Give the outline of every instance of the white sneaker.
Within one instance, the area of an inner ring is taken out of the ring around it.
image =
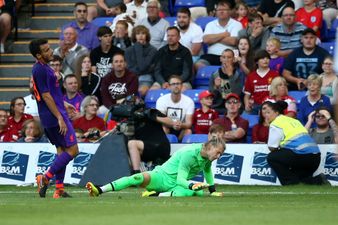
[[[5,53],[4,43],[3,45],[1,42],[0,47],[0,53]]]

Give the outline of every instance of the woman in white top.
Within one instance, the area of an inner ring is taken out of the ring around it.
[[[323,94],[329,97],[330,99],[331,104],[335,104],[336,100],[336,94],[338,82],[337,75],[334,70],[333,67],[333,60],[332,56],[329,56],[324,59],[322,66],[323,71],[324,71],[320,76],[322,79],[321,94]]]

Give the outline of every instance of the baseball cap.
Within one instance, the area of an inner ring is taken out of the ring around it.
[[[225,97],[225,101],[226,101],[231,98],[235,98],[240,101],[240,97],[236,94],[234,93],[230,93]]]
[[[211,96],[214,97],[214,94],[210,92],[207,90],[203,91],[199,94],[199,100],[200,100],[207,97]]]

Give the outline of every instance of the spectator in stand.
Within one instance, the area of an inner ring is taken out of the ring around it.
[[[328,96],[330,99],[331,104],[334,105],[336,104],[337,94],[338,80],[337,73],[334,72],[333,65],[334,61],[332,56],[327,56],[324,60],[322,64],[322,68],[324,72],[319,76],[323,79],[322,80],[321,94]]]
[[[273,27],[282,22],[281,16],[282,18],[283,16],[282,14],[285,8],[289,7],[294,9],[295,7],[294,2],[291,0],[261,0],[261,2],[257,10],[263,17],[264,25],[267,26],[271,26]]]
[[[279,39],[274,37],[270,37],[267,41],[266,46],[266,50],[269,54],[270,55],[270,59],[269,68],[278,72],[279,72],[279,75],[283,75],[282,74],[284,67],[284,57],[279,56],[278,54],[280,50],[280,41]]]
[[[0,109],[0,142],[12,142],[17,141],[13,139],[13,135],[15,135],[15,137],[17,137],[16,134],[13,134],[13,130],[9,128],[8,123],[8,114],[6,110],[2,109]]]
[[[59,47],[55,49],[53,54],[56,55],[60,56],[63,60],[62,67],[62,73],[66,75],[75,73],[77,59],[82,56],[89,53],[87,48],[84,46],[77,43],[77,32],[73,27],[69,27],[64,29],[63,33],[64,37],[64,40],[60,41],[60,43]]]
[[[16,142],[22,135],[21,133],[22,127],[24,122],[29,119],[33,119],[33,118],[30,114],[26,114],[24,113],[24,109],[26,104],[23,97],[16,97],[11,100],[10,105],[10,115],[8,118],[8,128],[12,130],[13,138]]]
[[[309,28],[311,28],[315,31],[318,38],[320,38],[320,31],[322,24],[323,17],[323,13],[320,8],[317,8],[315,4],[317,0],[304,0],[304,7],[300,8],[296,11],[296,21],[300,22],[304,25]]]
[[[314,111],[320,107],[324,106],[328,108],[328,110],[332,111],[332,108],[329,97],[326,96],[321,94],[322,79],[318,75],[314,74],[313,74],[309,76],[307,80],[307,84],[308,94],[302,98],[299,106],[298,119],[305,125],[307,122],[309,114]],[[311,127],[314,127],[314,124],[311,124]]]
[[[323,14],[323,18],[325,21],[329,29],[331,28],[331,26],[332,22],[336,19],[338,12],[338,4],[336,0],[318,0],[317,3],[317,7],[318,7],[322,10]]]
[[[33,79],[34,78],[30,77],[29,88],[30,86],[30,94],[24,97],[24,100],[26,104],[24,109],[24,113],[26,114],[30,114],[34,119],[38,121],[40,120],[38,110],[37,102],[34,95],[33,86]]]
[[[234,50],[236,54],[235,53],[235,58],[239,65],[240,70],[244,73],[242,77],[243,79],[241,83],[242,84],[244,84],[244,79],[246,76],[247,75],[255,69],[254,53],[252,49],[250,40],[246,37],[242,37],[238,39],[238,44],[237,46],[238,50]],[[237,53],[238,51],[238,55]]]
[[[222,64],[220,68],[215,72],[212,75],[209,80],[209,91],[214,94],[214,99],[212,107],[214,109],[221,114],[224,114],[225,110],[224,106],[225,104],[225,99],[228,94],[234,93],[240,96],[242,93],[243,84],[242,81],[244,79],[238,65],[235,61],[234,53],[233,50],[225,49],[222,54],[220,59]]]
[[[77,141],[79,143],[89,142],[84,136],[84,132],[80,129],[74,129]]]
[[[213,120],[217,119],[218,117],[218,112],[211,108],[213,101],[213,94],[207,90],[205,90],[199,94],[199,100],[201,104],[201,108],[195,110],[193,117],[193,122],[192,124],[194,132],[192,133],[199,134],[207,134],[209,133],[209,129],[212,124]]]
[[[116,24],[113,37],[112,40],[113,45],[123,50],[123,51],[130,46],[131,46],[131,41],[128,35],[128,24],[126,21],[122,20],[121,20],[116,23]]]
[[[217,124],[222,125],[225,129],[226,133],[225,131],[224,137],[225,141],[231,143],[246,143],[246,138],[247,132],[249,125],[248,121],[244,119],[240,116],[239,110],[241,106],[241,103],[240,98],[237,94],[233,93],[231,93],[226,96],[225,101],[225,107],[227,111],[223,118],[219,118],[213,121],[213,124]]]
[[[96,140],[100,137],[104,135],[106,133],[105,128],[105,123],[103,119],[97,116],[97,112],[99,108],[99,101],[97,97],[93,95],[89,95],[84,98],[81,104],[81,114],[82,116],[77,119],[73,121],[73,125],[74,129],[80,129],[84,132],[83,136],[84,136],[90,140]],[[90,137],[90,133],[91,135],[93,137]]]
[[[13,0],[4,0],[0,1],[0,28],[1,26],[0,35],[0,53],[5,53],[5,43],[7,39],[7,38],[11,31],[12,23],[13,12],[15,5],[15,1]]]
[[[242,25],[244,29],[246,29],[248,25],[248,17],[249,9],[248,5],[244,2],[241,1],[237,3],[235,7],[236,13],[236,20],[240,22]]]
[[[331,115],[330,110],[325,107],[320,107],[317,109],[309,114],[307,123],[306,123],[305,127],[308,131],[310,135],[315,141],[318,144],[337,144],[338,142],[338,128],[334,120]],[[311,128],[311,125],[315,122],[316,126],[315,128]]]
[[[314,73],[319,74],[323,72],[322,67],[321,67],[325,57],[329,56],[328,52],[322,48],[316,45],[316,33],[311,28],[307,28],[307,29],[303,31],[301,41],[302,39],[302,46],[294,50],[286,59],[284,65],[283,76],[289,84],[289,90],[303,90],[306,86],[306,80],[310,74]]]
[[[285,101],[288,105],[286,109],[284,110],[283,114],[290,117],[295,118],[296,118],[297,114],[297,108],[295,99],[288,95],[288,91],[287,84],[286,80],[282,77],[278,76],[273,79],[270,86],[269,95],[264,101],[269,101],[273,103],[274,103],[278,101]]]
[[[53,69],[58,81],[59,81],[59,84],[62,88],[63,82],[63,78],[64,80],[65,75],[61,72],[63,59],[59,56],[57,55],[53,55],[53,59],[51,60],[49,64],[52,69]],[[64,91],[63,89],[62,91]]]
[[[126,4],[127,10],[128,15],[136,21],[138,21],[142,19],[147,17],[147,2],[144,0],[135,0]]]
[[[151,34],[151,38],[150,43],[153,46],[157,49],[158,49],[165,45],[164,37],[165,37],[168,26],[169,28],[169,23],[165,20],[161,18],[160,17],[160,11],[161,7],[160,3],[156,0],[149,0],[147,4],[147,11],[148,17],[142,19],[135,24],[136,25],[143,25],[148,28]]]
[[[301,38],[302,32],[307,28],[301,23],[296,21],[295,18],[295,10],[291,7],[287,7],[283,9],[282,14],[282,19],[281,23],[277,24],[271,31],[271,36],[274,37],[278,38],[281,42],[281,46],[280,50],[278,54],[281,56],[285,57],[289,55],[295,48],[301,47],[302,43],[301,42]]]
[[[79,87],[78,83],[77,78],[74,74],[68,74],[64,79],[63,88],[64,86],[65,92],[63,99],[64,101],[70,104],[75,107],[76,112],[75,114],[71,116],[71,120],[73,120],[77,119],[80,115],[80,109],[81,103],[85,96],[81,93],[79,91]]]
[[[112,44],[112,37],[113,33],[112,33],[111,29],[105,26],[101,26],[98,30],[97,35],[99,39],[101,45],[97,47],[91,51],[90,56],[91,61],[92,65],[92,72],[96,73],[101,76],[101,78],[105,76],[106,74],[110,73],[112,66],[112,57],[117,53],[123,53],[123,50],[113,45]]]
[[[156,56],[157,61],[156,62],[154,74],[155,82],[152,87],[152,89],[161,89],[159,88],[168,89],[169,87],[169,77],[172,75],[180,75],[183,82],[183,91],[192,88],[191,84],[192,78],[192,57],[190,51],[179,42],[180,38],[180,32],[178,28],[173,26],[167,29],[167,38],[168,44],[159,49]]]
[[[278,76],[278,72],[271,70],[269,67],[270,56],[267,51],[261,50],[256,53],[255,57],[255,61],[257,64],[257,69],[248,75],[245,84],[244,89],[245,97],[244,95],[245,112],[253,114],[257,114],[261,104],[263,103],[265,98],[269,96],[269,92],[268,87],[270,86],[272,79]]]
[[[80,56],[78,63],[77,62],[76,72],[75,74],[77,79],[79,90],[84,96],[91,95],[95,95],[100,101],[101,97],[100,92],[101,77],[97,74],[92,72],[91,68],[92,68],[91,60],[89,55],[85,55],[81,57]]]
[[[89,6],[88,9],[88,21],[92,21],[94,18],[99,17],[114,17],[116,14],[115,10],[115,6],[119,4],[125,2],[122,0],[96,0],[96,6]]]
[[[37,121],[33,119],[28,119],[30,120],[26,120],[23,124],[23,127],[21,133],[22,133],[22,137],[18,139],[17,143],[18,142],[33,143],[47,143],[49,142],[48,138],[44,135],[43,129],[39,121]]]
[[[208,23],[205,29],[203,38],[203,42],[208,45],[208,50],[207,54],[202,55],[195,65],[197,72],[199,68],[204,66],[211,65],[221,65],[220,56],[224,49],[234,49],[237,43],[237,39],[238,33],[243,28],[241,23],[231,18],[231,14],[232,6],[231,2],[227,0],[222,0],[217,3],[216,14],[217,19]]]
[[[171,93],[160,97],[156,103],[156,108],[172,120],[172,127],[166,126],[162,126],[166,134],[172,133],[176,135],[181,142],[184,136],[192,133],[191,129],[192,127],[192,119],[194,111],[194,102],[186,95],[182,94],[183,82],[182,78],[176,75],[172,75],[168,80]]]
[[[198,59],[200,55],[202,50],[203,38],[203,31],[201,27],[192,21],[191,20],[191,13],[189,9],[190,8],[180,8],[177,13],[177,27],[179,28],[180,32],[180,43],[184,46],[190,50],[194,62]]]
[[[63,34],[63,30],[68,27],[73,27],[77,32],[77,43],[84,46],[85,47],[90,51],[95,48],[99,45],[99,41],[96,35],[98,28],[98,27],[87,20],[88,12],[88,7],[86,3],[82,2],[76,2],[74,6],[74,12],[75,21],[73,21],[63,26],[60,38],[62,40],[64,39]]]
[[[262,105],[261,109],[259,112],[259,122],[255,125],[253,126],[252,131],[252,143],[257,144],[265,144],[268,142],[269,128],[269,122],[265,116],[265,112],[267,103],[265,101]]]
[[[137,77],[134,73],[127,69],[125,58],[123,53],[116,53],[112,59],[112,71],[108,74],[102,79],[101,87],[100,91],[101,91],[102,102],[104,106],[108,109],[119,101],[132,94],[137,95],[138,87],[138,81]]]
[[[150,45],[150,34],[148,28],[142,25],[137,25],[139,26],[134,27],[132,34],[132,41],[134,44],[126,49],[125,54],[128,69],[137,75],[138,77],[139,86],[138,91],[141,97],[144,97],[149,89],[153,83],[153,76],[155,65],[156,54],[157,52],[156,48]]]
[[[249,38],[253,51],[256,51],[260,49],[265,49],[266,45],[266,42],[270,35],[270,30],[266,27],[263,26],[263,18],[260,14],[256,13],[248,15],[248,26],[245,28],[239,31],[238,36],[238,38],[245,37]]]
[[[135,23],[135,22],[134,18],[130,17],[128,13],[126,12],[127,8],[125,4],[123,3],[119,3],[115,8],[115,10],[117,13],[115,17],[112,22],[113,23],[106,22],[106,26],[109,26],[111,30],[115,33],[116,29],[117,22],[122,21],[126,22],[123,25],[123,33],[125,33],[129,36],[131,35],[131,33],[133,26]],[[124,37],[125,34],[122,36]]]

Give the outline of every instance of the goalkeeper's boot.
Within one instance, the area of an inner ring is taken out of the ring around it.
[[[49,182],[45,176],[43,175],[38,175],[36,178],[36,183],[37,183],[39,196],[42,198],[45,198],[46,196],[46,192],[48,188]]]
[[[145,191],[143,192],[142,193],[142,197],[155,197],[159,196],[159,193],[154,191]]]
[[[99,188],[99,187],[90,182],[88,182],[87,181],[86,188],[88,191],[90,196],[92,197],[96,197],[100,195]]]
[[[68,193],[63,190],[56,189],[53,195],[54,200],[55,199],[62,198],[71,198],[72,196],[68,194]]]

